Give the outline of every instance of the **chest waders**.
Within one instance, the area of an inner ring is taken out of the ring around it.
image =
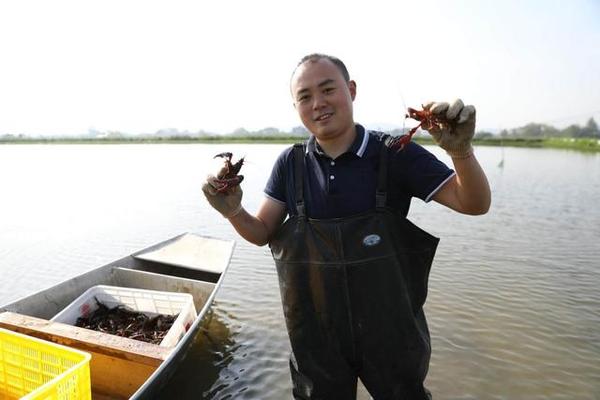
[[[358,376],[375,400],[429,399],[423,383],[428,370],[430,355],[430,338],[422,307],[426,299],[428,276],[437,245],[439,240],[412,224],[404,217],[385,207],[386,199],[388,146],[382,144],[375,210],[350,217],[317,220],[305,217],[303,196],[304,151],[302,145],[294,146],[297,215],[287,220],[269,244],[276,264],[285,318],[293,352],[290,361],[294,399],[355,400]]]

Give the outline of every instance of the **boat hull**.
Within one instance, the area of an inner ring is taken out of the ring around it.
[[[233,242],[189,234],[183,234],[154,245],[105,265],[59,283],[51,287],[0,307],[0,326],[24,333],[92,352],[92,389],[97,395],[93,398],[104,399],[114,398],[147,399],[156,398],[161,389],[169,380],[192,344],[202,325],[210,316],[210,308],[224,278],[234,247]],[[192,294],[197,312],[195,320],[178,343],[167,351],[131,340],[50,322],[50,319],[86,290],[96,285],[110,285],[164,291],[183,292]],[[138,366],[141,372],[137,381],[119,382],[114,381],[130,379],[132,374],[122,373]],[[202,249],[199,253],[190,257],[183,252],[196,251]]]

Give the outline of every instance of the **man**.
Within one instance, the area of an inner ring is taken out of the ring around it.
[[[429,363],[430,350],[428,330],[422,308],[426,295],[428,274],[438,240],[410,223],[406,218],[412,196],[435,201],[461,213],[475,215],[487,213],[491,197],[487,180],[474,155],[471,143],[475,127],[475,109],[459,100],[452,103],[429,103],[424,107],[449,121],[423,126],[452,158],[455,173],[420,146],[412,142],[400,150],[390,148],[391,141],[384,135],[366,130],[354,122],[352,105],[358,89],[341,60],[331,56],[313,53],[303,58],[292,75],[291,89],[294,105],[304,125],[312,134],[306,145],[288,148],[279,156],[265,190],[266,197],[254,217],[241,207],[242,190],[237,186],[224,195],[215,191],[214,176],[209,178],[202,188],[210,204],[228,219],[242,237],[257,245],[270,244],[278,272],[285,317],[293,352],[290,362],[295,399],[355,399],[358,376],[375,399],[426,399],[430,396],[423,386]],[[282,225],[287,214],[291,217]]]

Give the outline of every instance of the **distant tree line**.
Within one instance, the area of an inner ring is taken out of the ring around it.
[[[173,140],[215,139],[226,138],[237,138],[241,139],[248,138],[308,138],[309,134],[308,130],[302,126],[292,127],[290,132],[283,131],[276,128],[269,127],[254,131],[246,129],[242,127],[226,134],[219,134],[202,130],[193,132],[187,130],[181,131],[175,128],[161,129],[153,133],[131,134],[118,131],[102,131],[91,129],[86,134],[78,136],[50,135],[52,136],[31,136],[23,134],[0,134],[0,142],[37,141],[47,141],[76,139],[79,140],[113,140],[117,141],[138,140],[160,140],[164,139]]]
[[[290,132],[282,131],[276,128],[270,127],[265,128],[255,131],[249,131],[244,128],[238,128],[228,135],[241,138],[246,137],[291,137],[289,136],[303,138],[309,136],[309,132],[305,127],[301,126],[293,127]]]
[[[91,129],[87,134],[75,137],[61,136],[30,136],[23,134],[0,134],[0,142],[40,141],[69,140],[67,139],[90,140],[183,140],[181,141],[200,139],[213,140],[232,138],[246,139],[275,138],[287,138],[298,139],[307,138],[310,134],[304,126],[296,126],[288,132],[271,127],[253,131],[243,128],[239,128],[227,134],[218,134],[202,130],[191,132],[187,130],[182,131],[172,128],[159,130],[153,133],[133,135],[117,131],[110,131],[104,132]],[[591,117],[583,127],[575,124],[562,129],[545,124],[531,123],[521,127],[510,129],[505,129],[500,132],[500,137],[507,138],[532,138],[536,139],[551,138],[585,138],[600,139],[600,131],[595,120]],[[498,134],[486,131],[478,131],[475,136],[476,139],[498,138]],[[403,135],[409,128],[398,129],[385,131],[393,135]],[[422,132],[418,132],[417,136],[430,137]]]
[[[583,127],[576,124],[571,125],[563,129],[559,129],[547,124],[531,123],[521,127],[515,128],[509,130],[505,129],[500,132],[500,137],[511,138],[556,138],[560,137],[577,138],[600,138],[600,131],[594,118],[590,118]],[[476,138],[482,139],[494,136],[493,133],[482,131],[476,133]]]

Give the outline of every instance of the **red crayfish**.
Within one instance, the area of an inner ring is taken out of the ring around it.
[[[410,129],[407,134],[394,138],[389,147],[398,151],[402,150],[406,144],[408,144],[419,128],[424,124],[428,127],[430,127],[440,123],[449,123],[442,113],[442,115],[438,115],[433,113],[428,106],[422,106],[423,110],[417,110],[410,107],[407,108],[407,112],[404,118],[410,118],[419,121],[418,125]]]
[[[233,163],[231,162],[233,154],[230,152],[223,152],[214,156],[214,158],[220,157],[225,159],[225,164],[221,171],[214,180],[213,183],[217,192],[222,193],[226,193],[230,189],[239,185],[243,181],[244,177],[243,175],[238,175],[239,172],[244,163],[244,157],[240,158],[237,162]]]

